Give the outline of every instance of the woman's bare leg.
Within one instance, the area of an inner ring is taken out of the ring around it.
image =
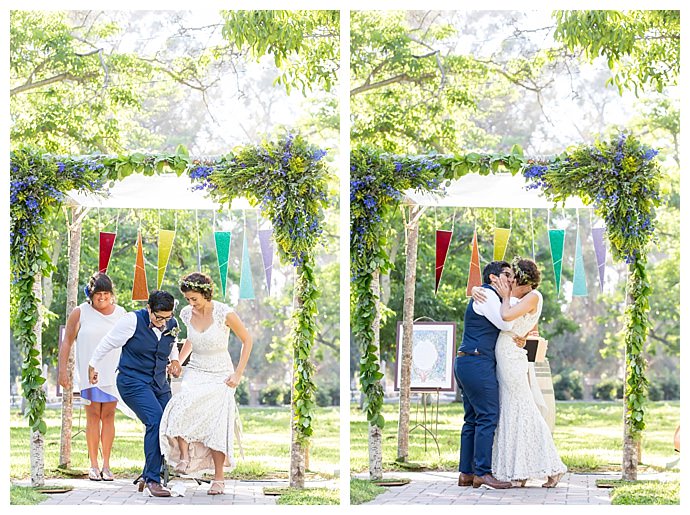
[[[176,437],[177,442],[180,450],[180,460],[189,460],[189,443],[181,437]]]
[[[109,468],[109,461],[115,435],[115,412],[117,402],[108,402],[106,403],[102,403],[101,414],[101,433],[100,437],[101,441],[101,446],[103,457],[103,468]]]
[[[86,426],[85,433],[86,437],[87,449],[91,465],[91,467],[98,469],[98,456],[100,437],[100,424],[102,403],[96,402],[92,402],[85,406],[86,420]]]
[[[225,454],[222,452],[214,450],[211,450],[211,453],[214,465],[214,469],[215,473],[214,476],[214,480],[219,481],[224,481],[224,472]]]

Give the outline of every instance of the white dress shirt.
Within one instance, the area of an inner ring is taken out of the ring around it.
[[[507,321],[503,320],[500,314],[501,302],[500,298],[492,292],[487,292],[487,300],[483,303],[473,302],[473,309],[476,314],[486,317],[494,326],[503,331],[511,331],[513,326],[513,321]],[[511,304],[513,303],[513,299],[511,299]]]
[[[89,365],[97,370],[99,362],[112,350],[123,347],[134,334],[137,326],[137,315],[133,312],[129,312],[120,318],[109,332],[103,337],[93,353],[89,361]],[[169,357],[170,361],[179,360],[179,351],[177,345],[173,344]],[[163,332],[160,329],[153,327],[154,333],[160,341]]]

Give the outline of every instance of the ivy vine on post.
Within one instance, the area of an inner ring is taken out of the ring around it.
[[[649,244],[652,240],[655,224],[655,209],[660,203],[660,184],[661,174],[656,158],[658,151],[642,144],[632,135],[624,132],[607,139],[598,140],[592,145],[582,145],[573,148],[547,162],[531,162],[524,170],[523,175],[532,181],[531,187],[541,188],[548,198],[563,202],[568,196],[577,195],[587,204],[593,205],[595,213],[605,221],[607,233],[614,259],[623,260],[628,264],[627,298],[625,337],[626,375],[624,400],[625,408],[623,479],[634,480],[637,474],[637,444],[645,427],[644,408],[648,384],[645,374],[645,363],[642,353],[649,327],[648,314],[651,289],[645,268]]]
[[[254,205],[259,205],[263,216],[272,222],[275,240],[281,261],[295,266],[296,272],[292,336],[293,354],[292,420],[293,444],[291,455],[291,486],[304,487],[304,454],[313,431],[313,422],[316,405],[314,397],[315,385],[312,379],[314,368],[309,360],[316,330],[315,321],[319,292],[314,274],[314,252],[321,240],[324,209],[328,205],[327,190],[327,169],[323,160],[326,152],[309,144],[299,135],[288,134],[273,142],[266,142],[256,146],[248,146],[215,162],[194,162],[188,173],[198,188],[207,189],[215,200],[230,205],[234,197],[245,197]]]

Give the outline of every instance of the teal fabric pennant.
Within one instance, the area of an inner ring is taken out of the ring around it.
[[[560,293],[560,288],[562,265],[564,247],[565,229],[549,229],[549,240],[555,277],[555,282],[557,293]]]
[[[573,296],[587,296],[588,294],[586,282],[585,272],[582,248],[579,229],[578,228],[576,239],[576,248],[573,281]]]
[[[218,264],[221,280],[223,300],[226,295],[227,278],[229,254],[232,233],[228,231],[218,231],[214,233]]]
[[[239,299],[255,299],[254,293],[248,247],[247,237],[245,232],[243,239],[242,261],[241,270]]]

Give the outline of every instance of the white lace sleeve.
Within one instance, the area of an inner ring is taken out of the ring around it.
[[[226,317],[229,313],[233,312],[232,308],[225,304],[220,302],[214,301],[214,307],[213,316],[214,320],[217,324],[221,326],[225,326]]]
[[[187,327],[189,327],[191,316],[192,309],[190,305],[186,305],[181,311],[180,314],[180,318]]]

